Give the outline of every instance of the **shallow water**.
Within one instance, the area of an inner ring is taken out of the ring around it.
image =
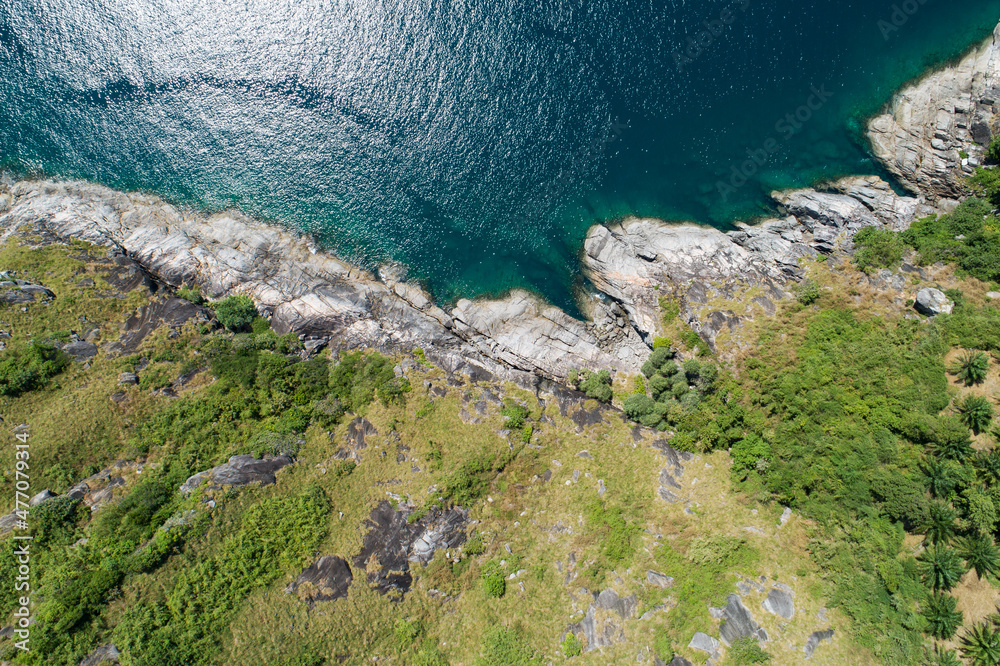
[[[846,174],[879,172],[865,149],[862,125],[901,84],[987,36],[1000,16],[1000,0],[935,1],[894,3],[802,0],[553,2],[342,1],[212,3],[190,1],[0,0],[0,165],[20,172],[92,179],[117,188],[150,190],[176,201],[211,209],[232,206],[316,235],[323,244],[370,267],[391,258],[405,263],[442,301],[525,286],[570,310],[584,232],[592,223],[633,214],[719,225],[768,212],[768,191]],[[764,162],[744,185],[730,177],[750,155]]]

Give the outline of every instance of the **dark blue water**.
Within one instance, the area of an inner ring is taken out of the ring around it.
[[[580,244],[591,223],[630,214],[725,225],[767,212],[768,191],[846,174],[876,172],[864,145],[862,125],[902,83],[986,37],[1000,16],[1000,0],[912,0],[893,25],[893,3],[852,0],[737,0],[475,3],[407,0],[197,2],[193,0],[0,0],[0,165],[20,172],[92,179],[117,188],[153,191],[179,202],[211,209],[232,206],[318,236],[323,244],[370,267],[390,258],[403,262],[443,300],[528,286],[570,310]],[[741,188],[731,170],[762,150],[767,159]]]

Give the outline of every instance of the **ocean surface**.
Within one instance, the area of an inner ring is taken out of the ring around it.
[[[490,2],[394,0],[202,2],[195,0],[0,0],[0,167],[20,173],[91,179],[113,187],[155,192],[179,203],[212,210],[230,207],[315,235],[324,246],[372,268],[388,260],[401,262],[443,302],[525,286],[574,313],[573,290],[580,285],[578,257],[587,227],[631,214],[701,222],[722,228],[769,212],[768,192],[847,174],[880,172],[866,150],[862,126],[902,84],[986,38],[1000,17],[1000,0],[909,0],[895,3],[854,0],[633,0]],[[742,166],[752,174],[746,181],[732,171]]]

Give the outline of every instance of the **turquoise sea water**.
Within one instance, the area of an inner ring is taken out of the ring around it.
[[[526,286],[570,310],[584,232],[593,223],[632,214],[724,226],[768,211],[768,191],[846,174],[878,172],[863,144],[862,124],[901,84],[987,37],[1000,16],[1000,0],[879,2],[796,0],[644,0],[476,3],[445,0],[196,2],[192,0],[0,0],[0,165],[17,172],[92,179],[117,188],[150,190],[179,202],[210,209],[232,206],[316,235],[325,246],[371,267],[389,258],[404,262],[442,301]],[[767,160],[745,184],[731,179],[732,169],[767,147]]]

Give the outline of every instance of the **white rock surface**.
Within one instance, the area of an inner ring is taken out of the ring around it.
[[[997,43],[1000,30],[999,25],[993,35],[954,65],[933,73],[896,94],[885,112],[869,121],[868,132],[873,152],[906,187],[925,196],[931,201],[957,198],[964,192],[960,180],[973,166],[982,162],[984,150],[992,136],[991,126],[1000,101],[1000,49]],[[964,151],[968,157],[964,160],[959,151]]]

